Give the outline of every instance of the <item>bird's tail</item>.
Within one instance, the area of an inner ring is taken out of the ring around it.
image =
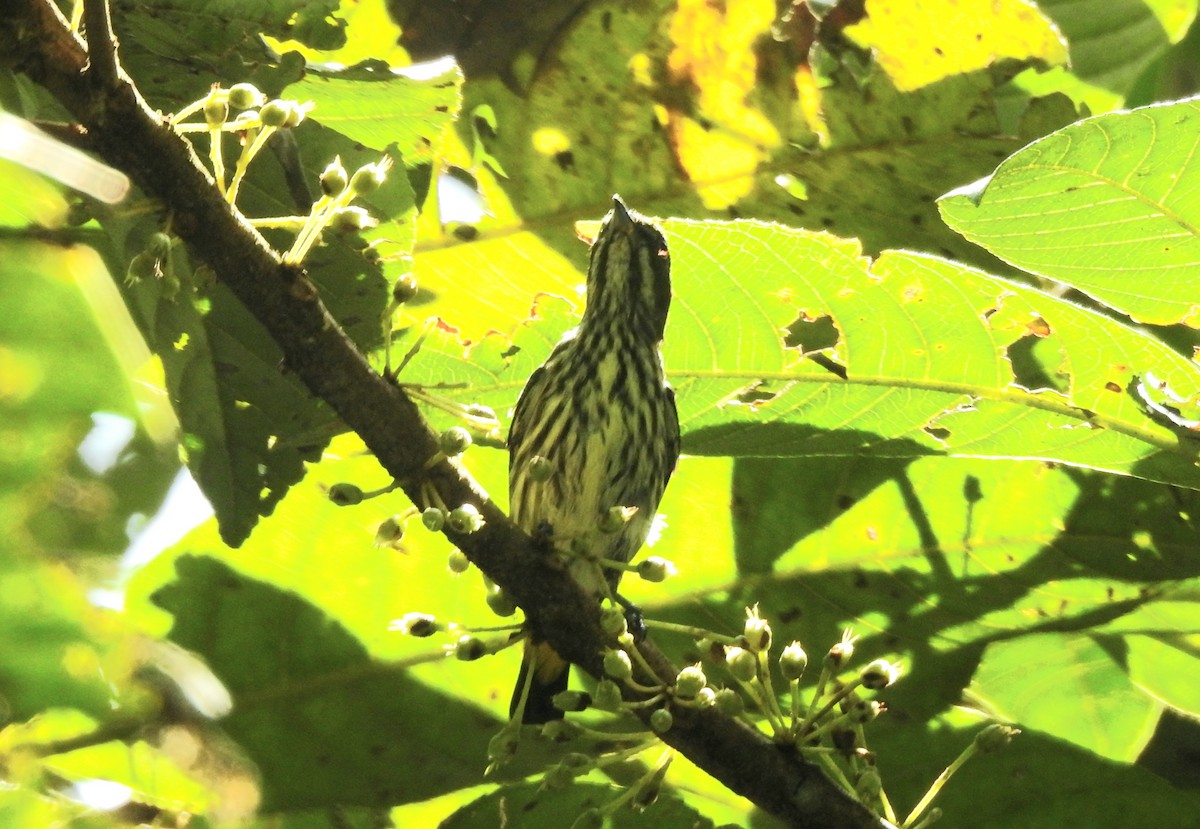
[[[515,717],[519,711],[525,686],[529,686],[521,717],[522,724],[542,724],[563,718],[564,713],[553,705],[552,698],[558,693],[567,689],[569,674],[569,665],[549,644],[526,639],[521,666],[510,704],[510,717]]]

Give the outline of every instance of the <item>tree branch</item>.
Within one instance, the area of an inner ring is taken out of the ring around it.
[[[482,571],[504,588],[525,611],[528,624],[566,658],[594,675],[602,675],[603,639],[593,601],[561,567],[550,566],[525,533],[516,528],[456,461],[443,461],[423,471],[426,462],[438,451],[437,438],[410,399],[397,386],[374,371],[330,315],[303,270],[284,266],[258,233],[221,196],[189,144],[173,132],[147,105],[112,56],[113,85],[100,87],[87,81],[89,54],[50,0],[0,0],[7,22],[0,30],[0,58],[52,93],[86,128],[91,149],[109,164],[125,172],[146,193],[161,201],[174,217],[173,229],[268,331],[285,355],[286,366],[317,396],[324,400],[361,438],[414,502],[419,502],[421,481],[429,481],[447,505],[474,504],[486,520],[483,529],[469,535],[445,533]],[[814,829],[877,829],[887,825],[830,783],[819,770],[751,728],[712,709],[676,711],[675,726],[662,738],[723,784],[793,826]],[[102,77],[109,71],[100,21],[103,2],[87,3],[92,69]],[[673,683],[676,670],[656,648],[645,642],[643,650],[662,682]]]
[[[108,0],[83,0],[83,8],[82,17],[85,30],[89,61],[87,74],[92,83],[100,90],[112,90],[120,83],[120,73],[117,57],[117,45],[112,28]]]

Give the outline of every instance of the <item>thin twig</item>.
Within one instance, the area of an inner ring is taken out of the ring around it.
[[[89,59],[87,75],[98,88],[107,90],[116,88],[119,82],[119,71],[117,57],[117,45],[112,27],[108,0],[83,0],[83,19]]]

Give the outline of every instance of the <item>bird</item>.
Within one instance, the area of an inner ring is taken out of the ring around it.
[[[614,597],[623,570],[602,566],[601,559],[627,564],[645,542],[680,452],[680,431],[674,393],[667,381],[660,349],[671,301],[670,255],[663,232],[649,219],[629,209],[616,195],[590,250],[585,309],[577,327],[566,333],[541,366],[528,379],[514,409],[508,438],[510,517],[520,528],[546,543],[564,557],[569,575],[596,598]],[[551,699],[567,687],[569,665],[548,644],[527,633],[521,669],[510,705],[510,717],[521,715],[523,724],[539,724],[563,718]],[[522,706],[523,689],[528,682],[529,690]],[[609,519],[619,515],[615,528]]]

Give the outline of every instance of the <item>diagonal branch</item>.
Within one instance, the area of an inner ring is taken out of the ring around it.
[[[447,531],[447,537],[524,609],[528,623],[569,660],[594,675],[601,675],[604,644],[593,602],[561,568],[549,567],[528,536],[515,527],[457,462],[443,461],[425,470],[426,461],[438,451],[437,438],[410,399],[398,387],[375,372],[333,319],[302,269],[286,266],[242,216],[226,203],[187,142],[179,137],[148,107],[133,84],[120,73],[114,52],[112,86],[87,82],[89,54],[50,0],[0,0],[7,24],[0,28],[0,60],[43,86],[82,123],[91,149],[109,164],[125,172],[147,194],[161,201],[174,217],[173,229],[247,308],[282,349],[288,369],[337,412],[415,502],[423,481],[434,487],[446,504],[475,504],[487,523],[470,536]],[[749,727],[712,709],[678,712],[674,727],[662,738],[723,784],[793,826],[814,829],[881,829],[885,824],[830,783],[819,770]],[[642,649],[662,682],[672,683],[677,669],[650,643]],[[103,50],[97,37],[103,22],[89,32],[94,70],[105,75]],[[89,26],[103,3],[91,0]]]

